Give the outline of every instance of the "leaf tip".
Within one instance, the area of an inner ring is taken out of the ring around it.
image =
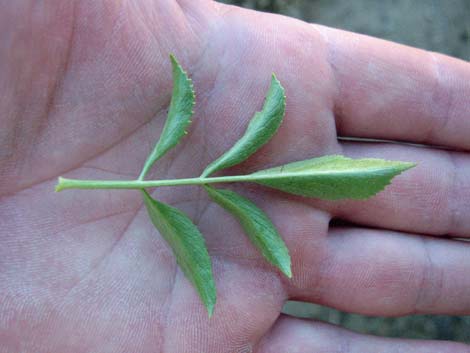
[[[209,285],[209,289],[205,291],[205,295],[201,295],[201,293],[199,293],[201,299],[207,311],[209,319],[213,316],[213,314],[217,299],[215,284],[212,279],[212,283]]]
[[[271,76],[272,85],[274,83],[282,87],[282,86],[279,80],[274,72],[273,72]]]
[[[169,55],[172,67],[174,73],[179,71],[180,72],[185,73],[183,69],[178,61],[175,56],[175,55],[171,53],[170,55]],[[193,83],[191,81],[188,76],[187,79],[188,80],[190,85]]]
[[[206,309],[208,313],[208,318],[210,319],[213,315],[214,308],[215,306],[215,302],[212,303],[204,305],[206,306]]]
[[[286,249],[286,253],[284,258],[283,261],[279,261],[276,263],[275,264],[278,268],[286,277],[290,279],[292,278],[291,259],[290,255],[287,248]]]
[[[281,83],[276,76],[275,73],[272,73],[271,87],[273,88],[276,87],[280,95],[281,103],[284,108],[285,108],[286,97],[285,93],[285,89],[282,85]]]
[[[416,167],[419,164],[412,162],[401,162],[400,171],[403,172],[412,168]]]
[[[178,62],[174,54],[172,53],[169,54],[170,59],[173,64],[178,64]]]
[[[287,278],[291,279],[292,277],[292,272],[290,262],[289,263],[289,264],[285,266],[280,267],[280,268],[282,272]]]
[[[380,189],[376,190],[374,190],[369,194],[359,198],[357,199],[367,199],[376,195],[384,190],[385,190],[385,188],[391,184],[393,179],[401,174],[406,171],[417,166],[417,163],[409,162],[392,162],[394,165],[392,168],[391,173],[389,176],[388,180],[386,180]]]
[[[385,186],[389,185],[394,177],[395,177],[410,169],[411,169],[417,166],[417,163],[409,162],[403,162],[399,161],[401,162],[394,162],[395,164],[393,168],[393,174],[390,179],[388,183]]]

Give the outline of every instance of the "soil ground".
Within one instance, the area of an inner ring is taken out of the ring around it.
[[[443,53],[470,61],[470,0],[369,0],[224,0],[224,2],[259,10],[280,13],[307,21],[387,39],[409,45]]]
[[[358,0],[224,0],[224,2],[259,10],[280,13],[307,21],[370,35],[446,54],[468,60],[470,59],[470,0]],[[346,313],[312,304],[289,302],[284,309],[286,313],[298,316],[322,320],[341,325],[356,331],[392,337],[456,340],[470,343],[470,316],[463,317],[447,316],[416,315],[399,318],[368,317],[360,315]]]

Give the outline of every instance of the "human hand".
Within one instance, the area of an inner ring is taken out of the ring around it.
[[[288,18],[249,11],[210,2],[161,0],[133,2],[4,2],[0,14],[0,177],[0,352],[259,352],[470,352],[468,346],[452,343],[384,339],[350,333],[337,327],[279,315],[283,304],[289,298],[314,302],[357,313],[394,316],[415,313],[470,314],[470,246],[448,237],[470,237],[470,104],[470,65],[458,60],[354,34],[308,24]],[[244,173],[265,167],[337,152],[356,157],[374,157],[417,162],[419,166],[396,178],[386,190],[370,200],[330,202],[295,197],[252,186],[241,191],[270,215],[285,240],[293,260],[293,279],[285,279],[262,259],[231,218],[195,187],[156,189],[157,197],[189,213],[205,235],[216,277],[218,300],[211,320],[195,292],[178,269],[170,250],[149,222],[137,191],[69,191],[58,194],[52,192],[58,176],[95,179],[136,177],[164,123],[171,92],[169,53],[175,53],[194,81],[198,101],[188,137],[156,166],[153,178],[176,178],[199,175],[205,165],[226,150],[242,133],[253,113],[260,108],[273,71],[286,88],[287,112],[282,126],[271,142],[232,173]],[[337,141],[337,135],[397,140],[428,145],[424,148],[409,145]],[[349,225],[329,225],[332,219],[345,220]],[[433,144],[447,146],[448,150],[433,148]]]

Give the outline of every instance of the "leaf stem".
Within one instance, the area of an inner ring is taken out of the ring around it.
[[[55,190],[60,191],[66,189],[139,189],[166,186],[200,185],[218,183],[245,182],[256,182],[260,180],[267,180],[271,179],[278,180],[282,179],[287,180],[295,178],[319,176],[328,176],[333,173],[337,176],[342,174],[349,177],[352,171],[363,172],[366,170],[359,168],[355,169],[335,170],[331,167],[324,170],[318,170],[286,172],[273,173],[268,170],[263,173],[259,172],[251,174],[245,175],[214,177],[202,177],[177,179],[163,180],[90,180],[70,179],[59,177]],[[381,167],[369,168],[365,171],[372,175],[383,172],[387,169],[397,174],[416,165],[413,163],[400,162],[399,165],[394,165],[387,168]]]
[[[70,179],[59,177],[58,179],[58,183],[54,189],[58,192],[67,189],[141,189],[154,187],[169,186],[196,185],[200,185],[216,183],[247,181],[251,179],[249,176],[243,175],[237,176],[229,176],[204,178],[200,177],[196,178],[174,179],[170,180],[91,180]]]

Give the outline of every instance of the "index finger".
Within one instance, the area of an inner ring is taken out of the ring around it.
[[[329,54],[328,59],[337,81],[337,94],[334,102],[338,134],[348,136],[389,139],[436,145],[442,145],[459,149],[470,149],[470,64],[454,58],[366,36],[325,27],[317,26],[318,30],[322,33],[328,42]]]

